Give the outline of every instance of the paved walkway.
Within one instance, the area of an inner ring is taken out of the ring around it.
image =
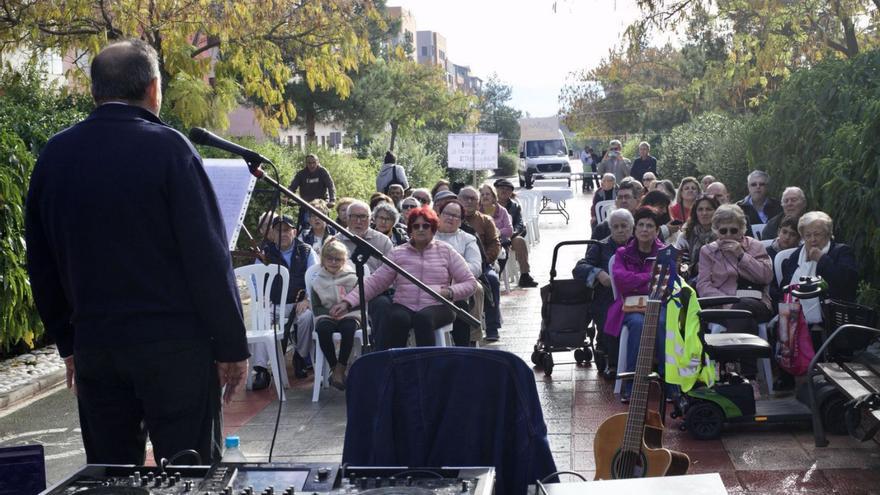
[[[832,436],[829,448],[815,449],[809,428],[742,428],[725,432],[722,441],[698,442],[676,428],[678,422],[672,419],[664,443],[667,447],[686,452],[692,460],[691,473],[719,472],[731,493],[830,493],[853,494],[880,493],[880,447],[872,442],[861,444],[846,437]],[[559,469],[571,469],[593,477],[593,436],[603,418],[626,409],[612,394],[612,384],[597,376],[594,368],[557,364],[551,379],[536,370],[535,378],[549,432],[552,450]],[[272,460],[340,461],[346,422],[344,394],[333,389],[323,391],[318,403],[311,403],[312,380],[294,380],[286,402],[280,405],[280,424]],[[49,483],[57,481],[84,462],[73,396],[64,389],[0,418],[0,446],[39,442],[46,446]],[[241,435],[243,452],[254,461],[267,461],[278,407],[273,388],[258,392],[240,392],[224,414],[226,432]],[[538,289],[515,290],[502,297],[503,328],[501,341],[491,347],[511,351],[530,363],[530,354],[540,328],[540,301]],[[532,249],[533,276],[542,284],[547,282],[553,246],[559,241],[587,238],[587,209],[589,196],[578,194],[567,206],[573,217],[567,226],[560,215],[541,217],[541,243]],[[558,273],[565,278],[583,252],[573,246],[561,252]],[[558,364],[568,358],[561,353],[553,356]]]

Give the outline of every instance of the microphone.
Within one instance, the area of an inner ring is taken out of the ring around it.
[[[243,157],[248,164],[256,166],[262,163],[272,163],[269,159],[252,150],[246,148],[222,138],[203,128],[194,127],[189,131],[189,138],[193,143],[212,147],[220,149],[239,156]]]

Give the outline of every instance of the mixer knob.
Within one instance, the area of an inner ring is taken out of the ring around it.
[[[319,468],[317,472],[318,480],[321,481],[326,481],[331,471],[327,468]]]
[[[154,487],[161,487],[162,482],[162,478],[160,477],[156,477],[154,480]]]
[[[365,477],[361,477],[359,480],[359,488],[362,489],[367,489],[369,480]]]
[[[375,486],[376,488],[380,488],[382,485],[382,481],[383,481],[382,477],[377,476],[376,478],[375,476]]]
[[[405,486],[412,486],[413,482],[413,478],[412,476],[408,476],[406,479]]]
[[[295,495],[295,488],[292,486],[290,486],[285,490],[284,495]]]
[[[248,486],[246,489],[247,495],[253,495],[254,491],[253,486]]]
[[[184,484],[184,492],[188,492],[192,490],[192,489],[193,484],[192,481],[186,481]]]
[[[233,495],[233,491],[232,487],[228,487],[224,489],[223,494],[226,495]]]
[[[177,482],[181,481],[182,476],[180,472],[175,472],[173,475],[173,476]]]
[[[133,475],[132,475],[128,477],[128,486],[133,486],[131,487],[137,486],[137,478]]]
[[[461,485],[461,492],[464,493],[468,493],[470,490],[469,482],[466,480],[462,480]]]

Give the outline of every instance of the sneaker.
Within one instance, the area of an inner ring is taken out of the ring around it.
[[[500,338],[499,334],[497,329],[487,329],[485,338],[483,339],[489,342],[495,342],[499,340]]]
[[[538,286],[538,283],[527,273],[522,273],[519,279],[518,285],[522,288],[533,288]]]
[[[308,377],[308,373],[306,369],[306,361],[295,352],[293,354],[293,358],[294,376],[298,379],[303,379]]]
[[[254,366],[255,376],[252,383],[252,390],[257,391],[265,389],[269,387],[270,383],[270,375],[268,371],[265,367],[259,366]]]

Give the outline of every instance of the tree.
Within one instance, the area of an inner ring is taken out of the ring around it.
[[[84,56],[95,53],[109,41],[132,37],[142,38],[158,51],[167,109],[185,125],[227,126],[227,113],[244,97],[256,103],[256,114],[265,131],[272,133],[281,125],[288,125],[296,113],[294,106],[283,97],[284,88],[296,70],[310,87],[335,91],[344,96],[350,92],[352,82],[347,73],[373,58],[367,37],[360,24],[350,22],[356,18],[379,19],[372,0],[248,0],[114,0],[0,0],[0,43],[3,47],[18,46]]]
[[[492,73],[489,77],[479,97],[479,106],[480,116],[479,127],[482,131],[499,134],[499,138],[514,141],[518,140],[520,135],[518,120],[522,115],[521,111],[508,105],[512,97],[512,88],[501,81],[496,73]]]
[[[368,67],[352,93],[347,113],[347,119],[353,128],[366,135],[376,135],[387,126],[391,127],[389,149],[393,150],[398,133],[410,132],[429,123],[456,127],[466,122],[472,111],[472,97],[459,92],[452,92],[447,88],[444,76],[439,67],[422,65],[408,60],[380,60]]]

